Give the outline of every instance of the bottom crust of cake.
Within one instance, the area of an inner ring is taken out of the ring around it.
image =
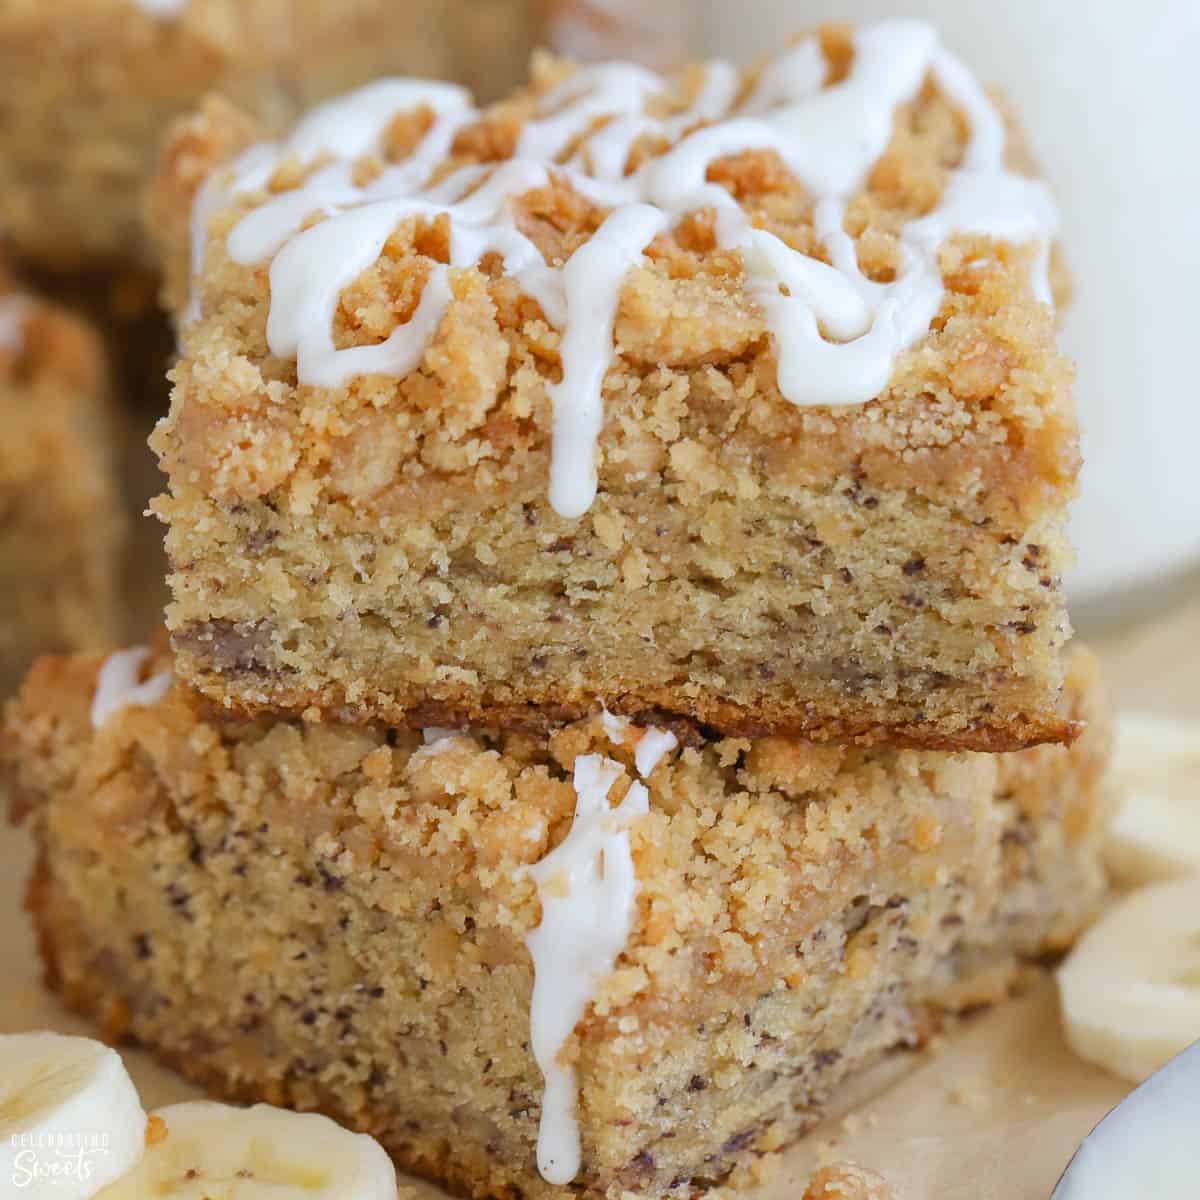
[[[780,705],[761,695],[753,706],[710,695],[692,696],[674,687],[628,686],[604,698],[604,707],[637,723],[670,728],[689,744],[720,737],[786,736],[822,743],[880,745],[942,751],[1010,752],[1043,744],[1070,744],[1081,728],[1050,705],[1031,703],[1031,686],[1008,671],[951,681],[967,715],[932,714],[934,696],[950,682],[935,672],[917,672],[900,684],[893,680],[878,695],[872,696],[836,681],[837,666],[827,664],[809,680],[805,698]],[[273,640],[292,643],[296,638],[216,621],[184,628],[171,637],[180,673],[228,714],[249,719],[279,711],[313,720],[359,723],[367,711],[370,720],[409,727],[490,727],[544,733],[595,714],[600,702],[593,694],[547,686],[534,701],[521,699],[520,688],[440,685],[436,697],[427,689],[405,689],[401,681],[384,686],[385,670],[368,671],[367,662],[386,664],[393,638],[382,638],[365,653],[332,640],[312,657],[339,670],[348,663],[362,682],[358,689],[318,677],[309,677],[275,654]],[[528,680],[530,672],[513,670],[510,678]],[[1004,718],[981,714],[1003,708]]]

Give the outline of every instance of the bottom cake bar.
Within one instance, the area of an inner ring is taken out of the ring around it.
[[[379,1138],[404,1168],[472,1196],[565,1195],[552,1179],[585,1196],[690,1194],[718,1181],[748,1157],[778,1148],[813,1124],[824,1096],[847,1074],[895,1046],[921,1043],[944,1011],[1002,997],[1026,960],[1064,948],[1094,912],[1104,883],[1098,861],[1108,737],[1090,658],[1079,652],[1071,662],[1070,708],[1089,728],[1071,749],[1045,747],[1005,756],[815,746],[776,739],[683,745],[602,714],[549,735],[393,731],[217,717],[164,675],[170,659],[110,658],[80,656],[40,660],[8,713],[4,750],[16,817],[35,833],[40,859],[28,894],[50,979],[73,1008],[95,1015],[111,1038],[132,1037],[214,1093],[324,1111]]]

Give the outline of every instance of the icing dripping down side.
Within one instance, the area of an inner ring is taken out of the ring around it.
[[[97,729],[103,726],[114,713],[129,706],[145,707],[155,704],[166,694],[171,682],[170,671],[160,672],[139,683],[140,668],[152,653],[147,647],[135,647],[113,654],[106,659],[99,672],[90,712],[92,726]]]
[[[531,869],[542,906],[541,923],[526,937],[535,970],[530,1017],[532,1051],[545,1079],[537,1150],[538,1170],[549,1183],[561,1185],[576,1177],[582,1160],[576,1109],[577,1088],[574,1068],[558,1060],[562,1049],[590,1003],[600,982],[610,973],[628,937],[635,909],[637,883],[628,837],[630,820],[648,811],[648,794],[641,782],[633,782],[619,806],[609,807],[608,792],[623,772],[620,765],[597,754],[577,757],[574,768],[576,807],[568,837]]]
[[[714,211],[718,244],[741,255],[747,291],[760,305],[775,346],[779,392],[795,405],[848,406],[872,400],[886,388],[896,356],[926,334],[945,294],[937,254],[948,236],[967,232],[1038,245],[1033,285],[1039,299],[1050,301],[1046,264],[1058,217],[1044,185],[1005,169],[1003,122],[976,81],[924,22],[893,20],[858,29],[848,75],[824,87],[827,66],[815,39],[801,40],[765,67],[749,96],[739,100],[740,76],[727,63],[711,62],[687,110],[665,118],[650,116],[646,102],[669,89],[664,78],[633,64],[609,63],[581,68],[539,98],[537,115],[522,127],[514,157],[494,167],[471,165],[438,177],[457,131],[479,115],[465,92],[448,84],[385,79],[313,111],[287,141],[254,147],[200,193],[193,210],[193,269],[200,270],[206,223],[224,196],[263,190],[280,161],[333,155],[297,188],[270,196],[240,219],[227,238],[227,253],[240,264],[271,262],[268,343],[273,354],[296,359],[299,383],[333,387],[363,373],[402,375],[419,365],[451,299],[450,272],[494,253],[560,332],[561,381],[550,387],[553,413],[550,503],[563,516],[578,517],[590,508],[597,490],[596,451],[603,420],[603,381],[614,355],[613,323],[621,288],[654,239],[700,208]],[[968,147],[935,209],[901,228],[897,277],[884,283],[864,276],[843,221],[846,207],[888,145],[897,108],[912,98],[929,76],[964,113],[971,129]],[[448,219],[450,261],[432,266],[415,313],[380,344],[337,349],[331,331],[341,290],[377,259],[390,234],[406,219]],[[804,254],[752,223],[730,192],[706,178],[715,159],[752,150],[773,150],[813,195],[815,232],[831,262]],[[550,265],[519,226],[513,201],[553,180],[565,183],[608,213],[598,230],[560,266]],[[353,160],[380,152],[391,117],[418,104],[431,110],[433,122],[411,155],[358,183]],[[631,151],[646,137],[666,145],[665,152],[626,174]]]
[[[631,266],[641,258],[643,249],[666,225],[666,216],[652,205],[639,204],[617,208],[585,244],[570,257],[563,271],[567,309],[572,314],[561,341],[562,383],[552,386],[553,420],[549,499],[553,508],[564,517],[581,517],[590,507],[598,486],[593,452],[603,424],[602,383],[611,353],[614,320],[621,287]]]

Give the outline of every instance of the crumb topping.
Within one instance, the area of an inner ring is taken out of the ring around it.
[[[622,63],[577,69],[543,60],[531,88],[481,113],[455,88],[386,80],[313,113],[285,143],[255,146],[204,185],[194,209],[195,311],[178,391],[202,396],[198,411],[174,417],[181,439],[160,438],[169,471],[204,477],[216,492],[259,494],[301,474],[362,504],[399,479],[471,472],[481,490],[495,490],[516,470],[546,470],[554,507],[576,515],[590,506],[599,469],[694,472],[691,432],[743,432],[775,449],[758,469],[786,473],[845,447],[918,467],[921,459],[972,450],[1005,460],[1010,477],[1070,479],[1075,467],[1065,368],[1054,354],[1047,262],[1054,210],[992,104],[924,26],[902,22],[803,39],[760,70],[741,75],[719,62],[666,79]],[[668,459],[629,462],[624,441],[635,417]],[[353,484],[366,445],[380,448],[364,483]]]

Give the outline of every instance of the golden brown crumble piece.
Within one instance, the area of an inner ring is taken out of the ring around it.
[[[579,755],[600,754],[620,767],[612,801],[632,786],[640,728],[614,734],[596,717],[545,734],[481,731],[424,739],[404,729],[222,718],[179,684],[151,706],[121,708],[95,730],[89,717],[99,657],[41,659],[8,712],[1,753],[17,816],[35,835],[40,859],[28,896],[50,977],[70,1006],[99,1018],[111,1036],[132,1036],[199,1083],[228,1096],[324,1111],[379,1138],[403,1167],[476,1197],[568,1195],[540,1180],[534,1161],[543,1083],[529,1046],[532,963],[524,940],[543,915],[530,868],[568,836],[577,799],[571,773]],[[1024,961],[1065,945],[1094,912],[1104,885],[1098,854],[1108,810],[1100,779],[1108,754],[1107,723],[1090,659],[1076,655],[1068,688],[1072,716],[1089,724],[1077,743],[1004,756],[874,748],[757,753],[752,741],[699,742],[669,750],[648,773],[648,810],[628,828],[637,890],[629,938],[562,1050],[576,1071],[583,1165],[571,1195],[691,1196],[803,1133],[838,1080],[894,1046],[924,1042],[941,1012],[1003,997]],[[147,675],[171,665],[166,655],[145,665]]]
[[[145,1145],[150,1146],[161,1143],[167,1136],[167,1128],[166,1123],[160,1115],[152,1113],[148,1116],[145,1133]]]
[[[377,354],[443,285],[446,304],[411,369],[314,378],[268,327],[277,244],[245,252],[252,227],[283,229],[287,252],[345,214],[336,202],[303,215],[290,235],[275,213],[340,166],[336,142],[315,154],[283,153],[261,180],[229,161],[253,137],[229,111],[210,106],[168,151],[150,203],[169,263],[173,304],[187,331],[170,413],[153,439],[170,486],[155,508],[167,525],[174,601],[167,613],[179,672],[214,701],[243,714],[278,709],[400,724],[508,724],[538,728],[608,709],[723,733],[998,750],[1069,739],[1073,730],[1059,709],[1062,646],[1069,634],[1060,577],[1070,558],[1063,525],[1078,466],[1070,366],[1056,348],[1053,309],[1036,292],[1037,245],[967,233],[944,240],[935,257],[943,297],[926,333],[896,355],[885,388],[861,405],[793,404],[781,394],[778,332],[710,205],[659,231],[618,290],[596,451],[597,496],[582,516],[565,516],[549,502],[553,393],[565,380],[563,325],[489,250],[474,264],[448,265],[455,221],[442,210],[399,213],[376,258],[336,290],[325,353]],[[970,156],[972,122],[932,75],[894,109],[890,139],[843,210],[862,288],[891,288],[912,256],[910,228],[935,211]],[[430,191],[499,169],[561,112],[576,76],[569,65],[539,57],[529,87],[470,117],[434,117],[435,96],[388,115],[378,146],[344,162],[352,188],[382,187],[447,120],[446,156],[430,172]],[[611,123],[598,116],[563,142],[545,176],[510,198],[511,230],[552,272],[592,242],[613,210],[584,178]],[[775,147],[752,146],[712,160],[706,182],[780,252],[830,262],[813,192]],[[648,96],[620,180],[654,169],[678,139],[707,132],[689,113],[705,89],[706,69],[688,69]],[[829,88],[852,80],[857,60],[853,31],[826,30],[818,43]],[[1030,188],[1028,152],[1008,124],[1008,184]],[[210,175],[193,240],[187,227],[190,198],[206,170]],[[742,76],[733,105],[750,102],[770,69]],[[319,314],[300,326],[302,340],[321,333]],[[1052,255],[1049,275],[1060,297],[1064,282]]]

